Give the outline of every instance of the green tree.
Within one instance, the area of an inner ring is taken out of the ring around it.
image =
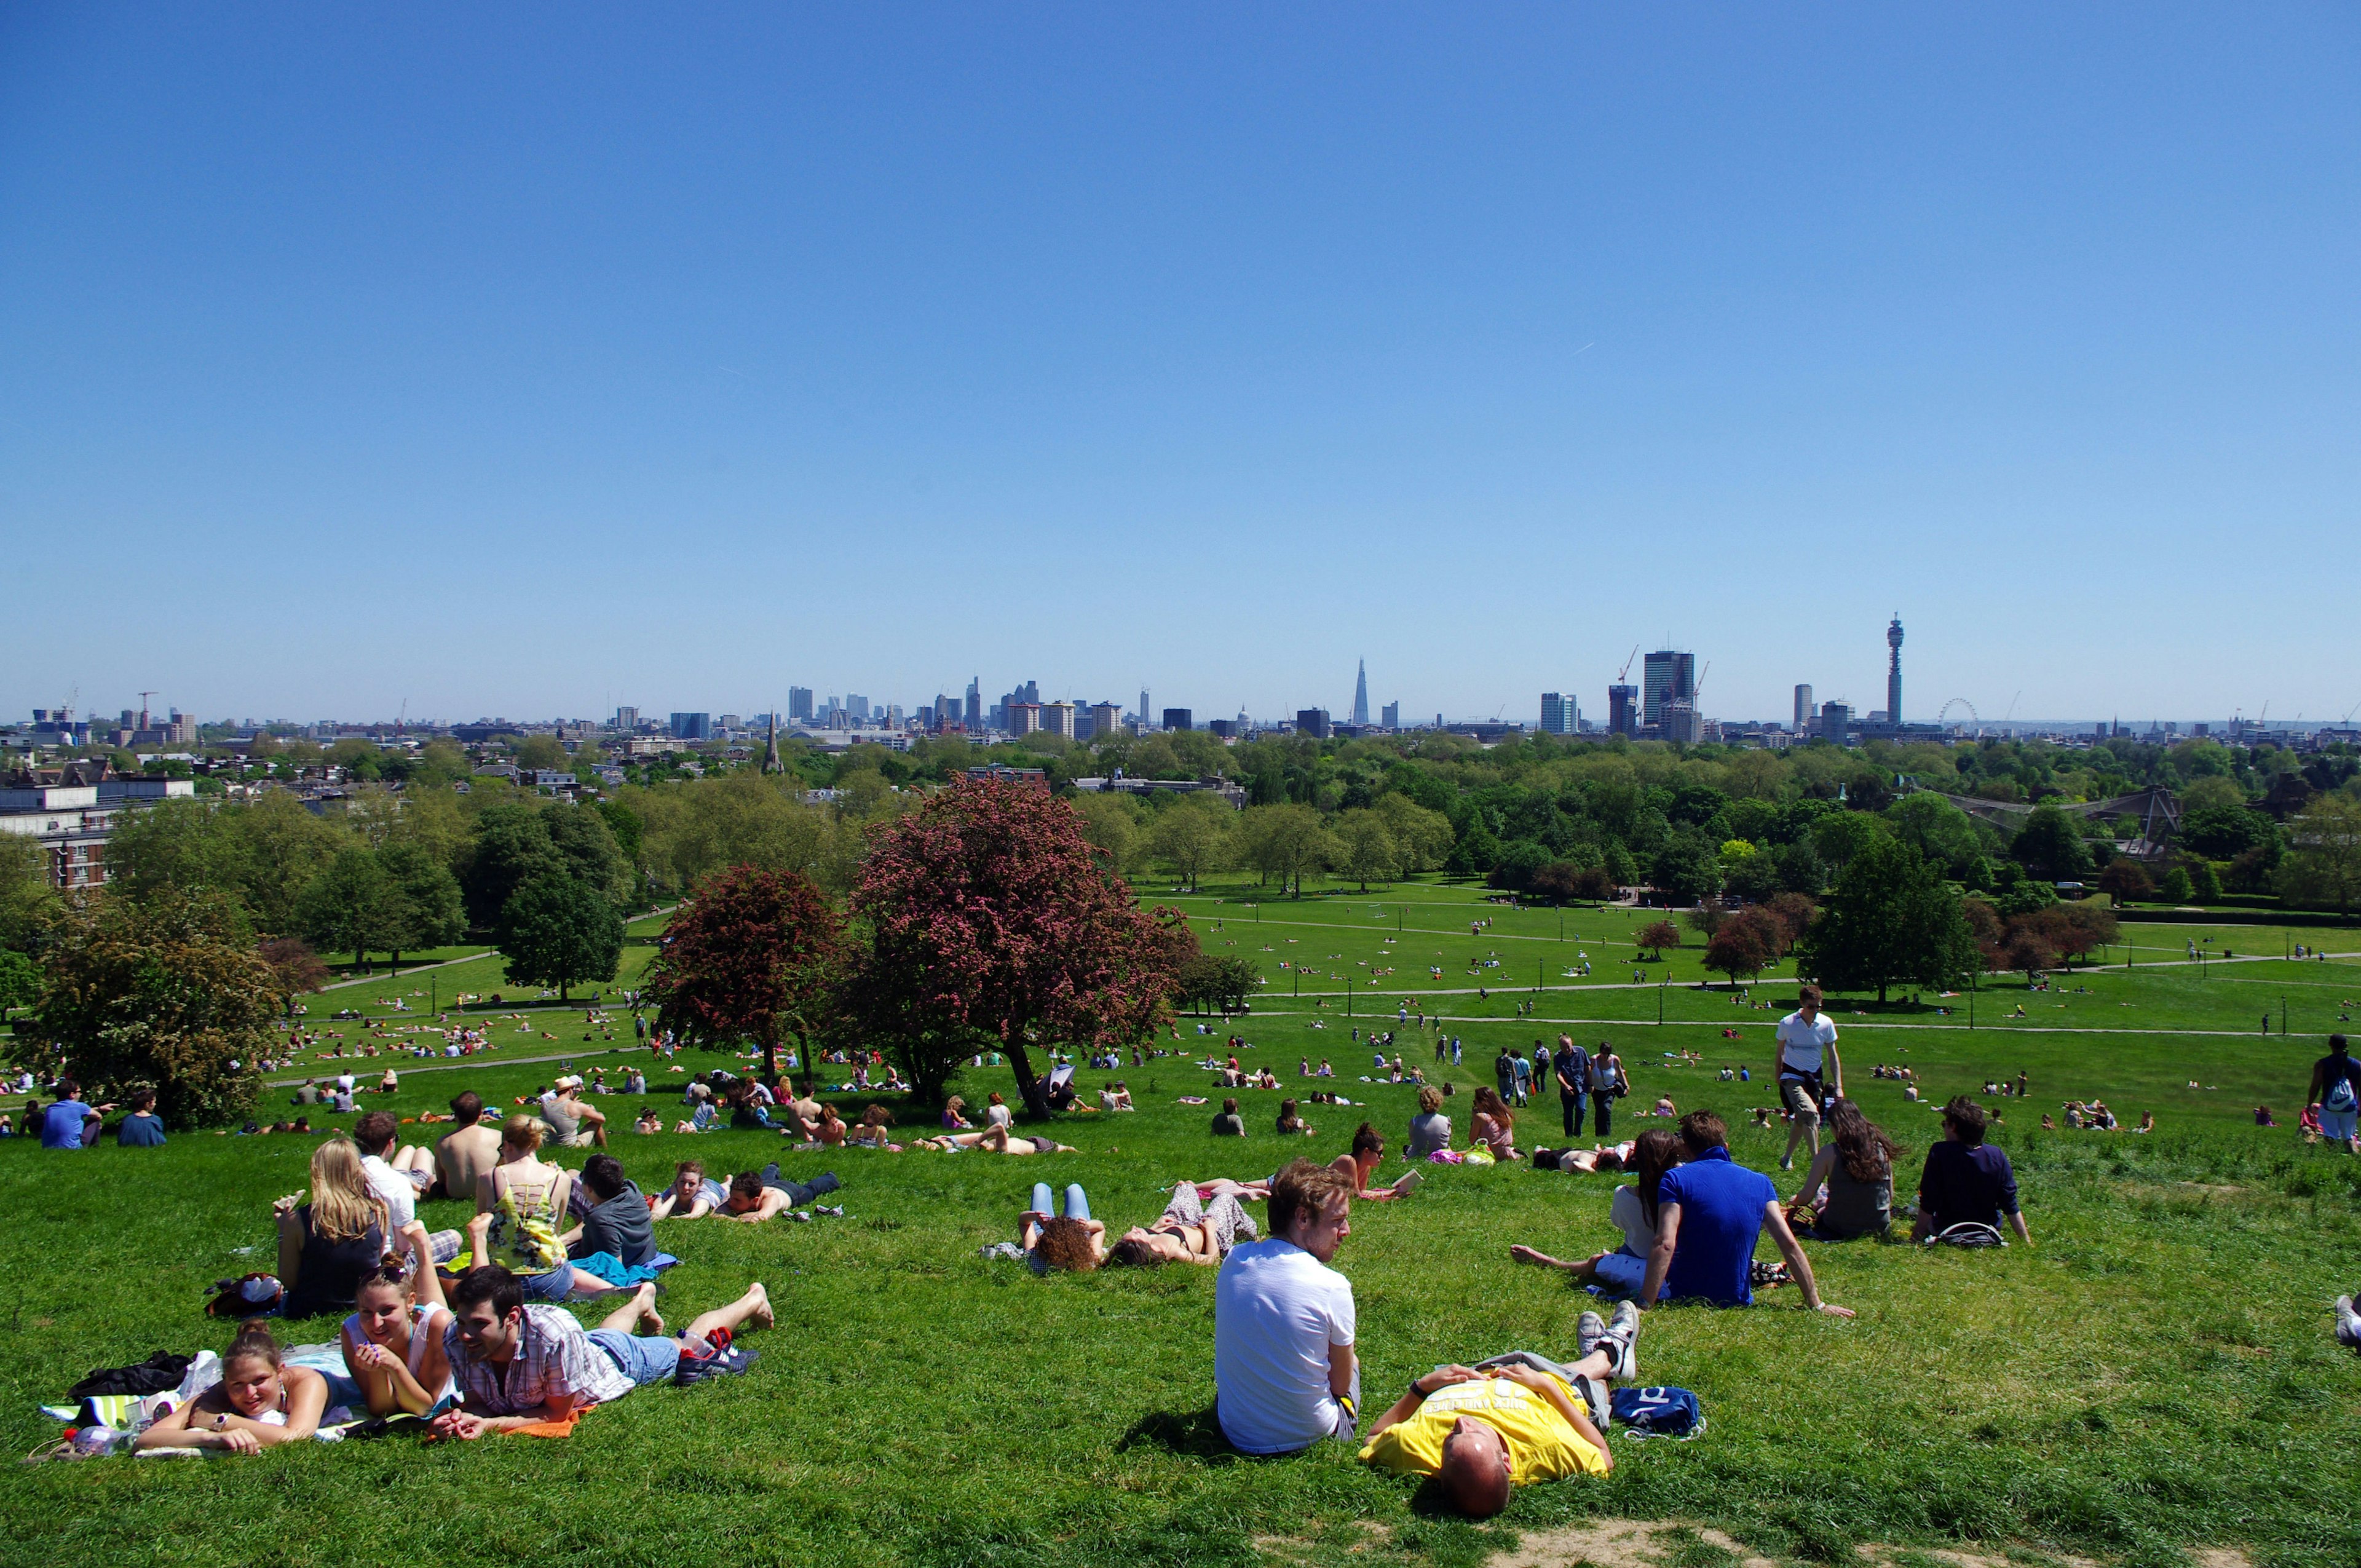
[[[50,878],[48,853],[35,839],[13,834],[0,834],[0,950],[30,948],[38,932],[58,913],[61,902]]]
[[[341,851],[305,891],[297,910],[300,931],[308,940],[326,950],[352,952],[356,967],[364,965],[370,951],[390,951],[403,937],[403,894],[374,851],[356,846]]]
[[[605,816],[594,805],[562,802],[544,808],[542,814],[552,848],[565,871],[618,905],[628,896],[634,883],[633,870],[618,843]]]
[[[43,989],[31,1014],[17,1024],[19,1055],[44,1070],[78,1075],[87,1086],[123,1091],[146,1084],[158,1090],[159,1113],[176,1128],[235,1119],[250,1111],[260,1085],[257,1063],[280,1041],[273,1028],[287,997],[255,949],[252,934],[236,903],[219,893],[190,894],[166,889],[143,901],[106,898],[80,901],[69,907],[43,946]]]
[[[1077,793],[1072,803],[1082,817],[1083,836],[1099,856],[1103,867],[1119,876],[1129,870],[1138,858],[1141,838],[1137,806],[1126,795],[1103,792]]]
[[[1651,884],[1683,904],[1692,904],[1712,896],[1720,887],[1720,862],[1711,845],[1700,835],[1685,831],[1675,835],[1655,857],[1651,872]]]
[[[2036,806],[2010,846],[2009,854],[2030,873],[2048,883],[2079,880],[2091,871],[2090,854],[2074,820],[2053,804]]]
[[[562,743],[551,734],[537,734],[524,737],[515,747],[513,755],[516,766],[521,770],[533,771],[544,770],[559,771],[566,768],[568,759]]]
[[[1908,844],[1927,859],[1944,866],[1953,876],[1960,875],[1982,850],[1972,821],[1965,813],[1936,792],[1922,790],[1902,796],[1886,808],[1883,816],[1899,841]]]
[[[251,919],[263,932],[280,934],[298,929],[297,905],[307,887],[353,839],[347,829],[314,815],[290,791],[273,789],[239,805],[221,808],[219,815],[236,844],[236,894]]]
[[[466,925],[462,897],[456,880],[428,850],[416,845],[396,843],[376,852],[379,864],[395,891],[396,906],[388,945],[393,969],[398,972],[401,952],[440,946],[459,940]]]
[[[107,881],[114,894],[137,901],[163,891],[242,893],[247,867],[245,850],[230,813],[204,801],[178,798],[125,813],[109,837],[106,850]]]
[[[1384,817],[1376,810],[1365,808],[1344,812],[1335,833],[1342,850],[1338,864],[1345,872],[1356,878],[1361,891],[1366,892],[1371,878],[1384,878],[1393,873],[1403,857]]]
[[[1236,812],[1211,794],[1187,794],[1164,809],[1150,826],[1146,836],[1147,853],[1156,861],[1171,868],[1191,892],[1198,890],[1202,873],[1226,865],[1235,838]]]
[[[565,869],[551,839],[549,827],[539,808],[517,802],[487,806],[478,817],[475,838],[459,872],[465,907],[471,923],[481,928],[500,929],[510,897],[526,882],[543,876],[563,874]]]
[[[556,986],[564,1001],[575,983],[612,981],[618,971],[624,938],[624,921],[616,905],[590,883],[560,871],[539,874],[518,888],[506,905],[500,948],[510,982]]]
[[[2165,902],[2178,905],[2188,905],[2194,896],[2192,881],[2186,868],[2176,864],[2169,869],[2158,886],[2158,894]]]
[[[1873,845],[1891,840],[1892,829],[1883,817],[1865,812],[1843,811],[1821,817],[1811,824],[1810,839],[1819,860],[1841,870],[1850,861]]]
[[[2346,914],[2361,897],[2361,803],[2343,795],[2321,795],[2288,825],[2292,849],[2283,857],[2277,882],[2282,897],[2292,903],[2329,906]]]
[[[1940,869],[1907,845],[1887,840],[1868,845],[1851,857],[1802,945],[1808,969],[1823,984],[1846,991],[1875,986],[1882,1003],[1893,983],[1946,987],[1965,975],[1974,960],[1974,944],[1957,896],[1945,883]]]
[[[1426,807],[1401,792],[1389,791],[1378,798],[1373,808],[1383,819],[1399,852],[1400,874],[1407,876],[1441,868],[1453,850],[1454,835],[1449,817],[1441,812]]]
[[[1335,861],[1339,848],[1313,807],[1300,803],[1249,807],[1242,816],[1239,829],[1241,861],[1260,874],[1266,883],[1275,874],[1284,893],[1290,887],[1299,897],[1303,872],[1323,868]]]
[[[32,1005],[39,992],[39,970],[29,956],[21,951],[0,948],[0,1018],[4,1018],[16,1008]]]
[[[1225,1015],[1241,1008],[1261,987],[1264,981],[1258,968],[1249,959],[1234,956],[1218,957],[1200,954],[1180,963],[1175,993],[1185,1004],[1197,1011],[1213,1009]]]

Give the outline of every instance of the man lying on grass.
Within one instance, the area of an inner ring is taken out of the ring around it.
[[[1786,1222],[1776,1190],[1769,1179],[1730,1159],[1725,1123],[1710,1111],[1687,1113],[1679,1125],[1687,1158],[1664,1175],[1658,1190],[1656,1237],[1637,1300],[1647,1307],[1661,1299],[1697,1299],[1725,1307],[1752,1306],[1753,1255],[1763,1231],[1768,1229],[1808,1308],[1838,1317],[1852,1318],[1853,1310],[1822,1301],[1808,1260]]]
[[[433,1427],[440,1436],[467,1440],[546,1421],[563,1421],[577,1409],[620,1399],[640,1386],[671,1379],[684,1356],[704,1358],[725,1349],[741,1327],[767,1327],[774,1318],[764,1288],[757,1282],[735,1302],[695,1319],[682,1338],[665,1337],[653,1284],[642,1286],[597,1329],[586,1331],[564,1307],[527,1302],[518,1277],[493,1264],[472,1268],[448,1292],[454,1321],[445,1341],[448,1363],[466,1408],[437,1416]]]
[[[1473,1366],[1440,1366],[1414,1380],[1402,1398],[1377,1419],[1360,1460],[1399,1473],[1436,1475],[1461,1511],[1480,1519],[1505,1508],[1513,1486],[1580,1475],[1605,1475],[1614,1466],[1606,1438],[1609,1380],[1636,1376],[1633,1349],[1639,1331],[1638,1308],[1629,1300],[1618,1305],[1611,1328],[1602,1325],[1597,1313],[1584,1312],[1577,1327],[1578,1361],[1566,1366],[1528,1352],[1511,1352]]]

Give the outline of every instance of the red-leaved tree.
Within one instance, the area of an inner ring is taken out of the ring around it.
[[[784,1036],[795,1036],[808,1081],[812,1071],[812,1039],[836,1013],[848,958],[840,916],[820,890],[801,872],[736,866],[708,877],[672,921],[647,974],[644,989],[659,1008],[658,1025],[694,1044],[754,1041],[763,1048],[766,1078],[776,1080],[777,1047]]]
[[[890,1044],[922,1097],[936,1097],[961,1058],[988,1049],[1007,1052],[1025,1103],[1037,1117],[1049,1109],[1030,1060],[1029,1048],[1060,1042],[1085,1047],[1127,1043],[1151,1034],[1170,1014],[1186,926],[1172,911],[1138,909],[1122,881],[1103,872],[1073,808],[1036,787],[1012,783],[963,780],[928,796],[917,810],[876,828],[851,904],[868,938],[850,989],[854,1014],[871,1036]]]

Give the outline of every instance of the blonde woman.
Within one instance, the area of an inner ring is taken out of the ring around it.
[[[370,1415],[423,1414],[452,1391],[453,1382],[445,1349],[445,1335],[454,1320],[446,1308],[423,1225],[414,1223],[403,1232],[409,1252],[390,1255],[358,1283],[355,1312],[345,1320],[339,1339],[346,1370],[361,1389]]]
[[[311,1158],[309,1202],[300,1194],[280,1198],[273,1205],[278,1226],[278,1275],[285,1293],[284,1316],[299,1319],[352,1308],[359,1279],[379,1266],[393,1232],[385,1201],[371,1188],[357,1146],[341,1133],[316,1146]]]
[[[478,1181],[478,1212],[467,1227],[474,1263],[497,1263],[517,1276],[529,1300],[560,1303],[577,1290],[597,1294],[611,1288],[598,1277],[571,1265],[561,1237],[569,1225],[570,1173],[537,1158],[545,1125],[538,1117],[519,1113],[504,1121],[499,1162]]]

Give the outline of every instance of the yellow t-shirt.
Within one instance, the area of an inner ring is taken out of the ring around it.
[[[1508,1444],[1512,1484],[1558,1479],[1579,1474],[1605,1475],[1606,1458],[1542,1395],[1511,1379],[1489,1377],[1447,1386],[1428,1397],[1410,1418],[1378,1434],[1359,1452],[1361,1461],[1402,1473],[1431,1475],[1439,1471],[1445,1440],[1461,1415],[1477,1419],[1499,1432]],[[1579,1398],[1568,1389],[1569,1400]]]

